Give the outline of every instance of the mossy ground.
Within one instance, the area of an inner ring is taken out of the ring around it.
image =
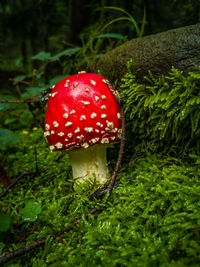
[[[0,248],[2,256],[42,238],[46,238],[45,244],[19,257],[10,260],[5,266],[38,266],[135,266],[199,266],[200,260],[200,167],[199,140],[200,135],[199,104],[200,73],[190,73],[185,77],[181,71],[173,69],[169,75],[155,78],[151,75],[145,78],[147,82],[142,84],[137,81],[135,76],[131,73],[129,64],[129,71],[122,81],[120,93],[124,103],[127,124],[126,131],[126,143],[124,156],[117,182],[119,186],[115,188],[109,198],[94,199],[91,195],[100,186],[95,182],[90,181],[74,190],[69,158],[67,154],[51,153],[43,137],[43,130],[35,128],[37,122],[29,119],[26,124],[19,124],[23,120],[18,120],[18,127],[15,134],[5,129],[1,133],[0,140],[4,142],[0,153],[1,163],[10,177],[14,179],[26,170],[31,174],[23,176],[15,186],[10,190],[6,196],[0,199]],[[78,216],[83,217],[71,230],[54,239],[49,236],[71,225],[73,219]],[[108,151],[109,168],[112,173],[117,157],[118,145]],[[85,214],[94,207],[98,207],[98,212],[86,218]]]
[[[17,149],[16,154],[10,153],[4,162],[7,172],[16,176],[25,170],[35,171],[36,165],[35,151],[37,151],[37,165],[39,170],[47,168],[47,171],[22,178],[14,188],[10,190],[7,196],[1,199],[0,204],[11,218],[11,226],[9,230],[1,235],[1,239],[6,245],[1,255],[3,255],[43,237],[47,237],[45,245],[10,261],[4,266],[136,266],[199,266],[200,258],[199,254],[200,246],[200,174],[199,170],[200,156],[192,155],[181,159],[159,154],[149,154],[134,161],[134,154],[128,165],[124,163],[118,178],[122,184],[115,188],[108,201],[91,199],[90,194],[98,185],[90,183],[85,185],[82,189],[73,190],[69,158],[66,154],[59,161],[53,162],[59,155],[55,153],[50,153],[46,143],[41,139],[42,131],[38,130],[27,134],[12,149]],[[41,210],[34,221],[23,220],[22,211],[28,200],[41,204]],[[55,239],[47,236],[60,230],[69,225],[74,217],[79,215],[83,216],[81,221],[70,232],[66,233]],[[84,214],[94,207],[99,207],[99,216],[90,215],[87,221]],[[128,181],[128,179],[136,175],[135,179]]]

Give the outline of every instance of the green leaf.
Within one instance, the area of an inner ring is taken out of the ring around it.
[[[9,118],[7,118],[4,123],[5,123],[5,125],[15,122],[17,120],[16,116],[15,118],[13,117]]]
[[[25,221],[29,221],[33,222],[37,220],[39,214],[41,213],[42,209],[40,203],[30,200],[31,201],[28,201],[23,209],[21,209],[20,214],[22,215],[22,219]]]
[[[132,22],[131,18],[127,17],[120,17],[115,19],[114,19],[106,24],[103,29],[107,28],[108,26],[112,24],[121,20],[127,20],[131,22]]]
[[[9,216],[1,211],[0,212],[0,232],[6,232],[10,227],[10,225],[11,221],[10,216]]]
[[[61,75],[57,76],[53,78],[49,81],[49,87],[50,87],[56,84],[60,81],[68,76],[69,75]]]
[[[27,88],[26,92],[22,94],[22,98],[26,98],[31,96],[40,94],[45,88],[41,87],[29,87],[31,88]]]
[[[3,111],[9,109],[11,107],[13,107],[17,104],[11,103],[1,103],[0,101],[0,111]],[[19,100],[18,98],[8,95],[0,95],[0,99],[3,100]]]
[[[69,48],[55,55],[50,58],[51,61],[55,61],[60,59],[60,57],[65,56],[71,56],[77,53],[80,49],[80,47],[76,47],[74,48]]]
[[[11,103],[0,103],[0,111],[6,110],[10,108],[12,105]]]
[[[51,59],[51,54],[52,53],[43,51],[39,53],[32,57],[33,60],[47,61]]]
[[[95,37],[98,38],[109,38],[122,39],[123,37],[123,35],[122,34],[112,33],[107,33],[103,34],[100,34]]]
[[[138,38],[139,37],[141,37],[141,32],[136,21],[132,15],[125,10],[121,8],[113,6],[107,6],[103,8],[108,9],[119,11],[127,15],[127,17],[122,17],[115,19],[114,19],[105,26],[104,28],[113,23],[120,20],[128,20],[132,23],[136,30]]]
[[[14,77],[15,82],[18,82],[23,80],[27,77],[24,75],[19,75]]]

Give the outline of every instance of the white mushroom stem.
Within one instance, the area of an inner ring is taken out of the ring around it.
[[[78,179],[79,182],[83,182],[89,178],[95,179],[94,178],[95,176],[96,180],[102,184],[107,181],[109,174],[106,157],[106,150],[107,146],[96,145],[94,146],[88,147],[87,149],[83,149],[73,152],[70,153],[71,162],[72,166],[73,178]]]

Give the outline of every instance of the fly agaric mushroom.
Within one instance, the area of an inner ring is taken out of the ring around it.
[[[45,130],[44,134],[50,146],[50,151],[66,150],[69,154],[71,159],[73,178],[80,178],[79,182],[94,175],[101,184],[107,181],[109,173],[106,158],[106,150],[110,143],[114,143],[120,140],[122,132],[122,125],[120,109],[117,92],[105,78],[99,75],[90,73],[81,72],[64,79],[54,86],[49,98],[46,112],[45,123]]]

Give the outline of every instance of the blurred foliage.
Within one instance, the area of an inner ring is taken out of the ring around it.
[[[139,28],[138,24],[135,20],[134,17],[125,10],[121,8],[117,7],[110,6],[108,7],[103,7],[106,9],[110,9],[111,11],[116,10],[114,11],[119,11],[126,15],[127,16],[119,17],[117,18],[112,20],[105,25],[103,29],[107,28],[107,27],[116,22],[120,21],[129,20],[127,21],[131,22],[133,29],[137,30],[136,31],[137,37],[142,37],[144,32],[144,26],[146,22],[146,11],[144,8],[144,14],[143,16],[141,28]]]
[[[32,61],[32,57],[42,51],[53,54],[57,54],[69,48],[79,47],[84,46],[82,35],[87,29],[91,29],[93,25],[98,26],[98,34],[112,33],[123,34],[128,39],[143,35],[154,33],[177,27],[193,24],[199,21],[199,0],[179,0],[177,1],[171,0],[167,6],[165,0],[160,1],[138,0],[134,1],[110,0],[93,1],[89,3],[85,0],[70,0],[66,1],[62,0],[55,1],[51,0],[21,0],[17,1],[7,0],[0,0],[0,70],[8,72],[13,76],[14,72],[31,73],[38,64]],[[105,39],[100,49],[104,52],[117,44],[110,39]],[[120,19],[122,14],[125,19]],[[0,79],[6,80],[0,75]],[[62,70],[58,69],[59,75]],[[108,10],[103,7],[110,7]],[[117,23],[110,23],[115,21]]]

